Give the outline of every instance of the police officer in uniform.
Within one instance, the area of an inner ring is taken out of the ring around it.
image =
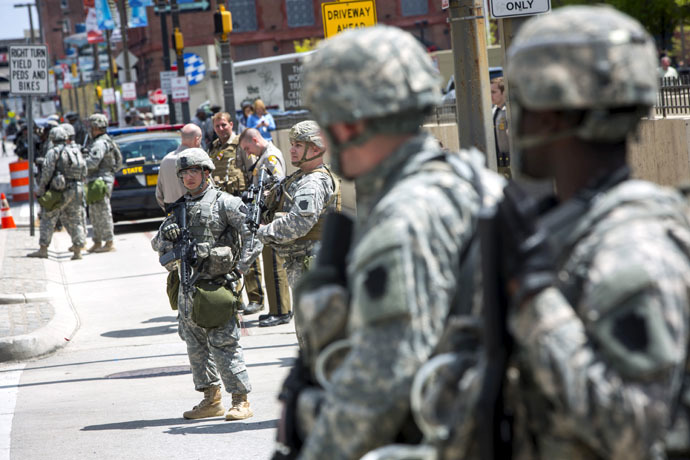
[[[183,414],[187,420],[225,415],[226,420],[241,420],[253,416],[247,397],[251,387],[240,343],[240,329],[237,317],[238,293],[233,292],[226,276],[236,269],[243,274],[262,248],[260,241],[252,248],[239,246],[241,241],[247,241],[250,233],[245,221],[247,209],[241,199],[218,190],[210,183],[209,176],[214,170],[214,165],[205,151],[199,148],[190,148],[180,153],[176,165],[177,173],[188,192],[176,204],[173,212],[163,222],[158,233],[152,241],[152,248],[162,254],[168,253],[179,240],[182,230],[179,225],[181,212],[185,213],[189,233],[194,242],[192,250],[195,258],[189,261],[194,267],[193,287],[186,292],[182,282],[178,290],[179,334],[186,342],[195,389],[204,393],[204,397],[198,405]],[[232,397],[232,406],[225,414],[220,389],[220,379]],[[181,264],[170,261],[165,268],[182,271]],[[208,294],[222,292],[230,299],[217,299]],[[179,280],[184,278],[180,272]]]
[[[105,190],[103,198],[88,205],[89,215],[93,228],[93,245],[86,251],[95,253],[113,251],[114,227],[110,202],[115,174],[122,165],[122,158],[119,149],[106,132],[108,124],[107,118],[101,114],[94,114],[89,117],[90,131],[92,141],[86,161],[87,165],[87,188],[94,187],[96,180]]]
[[[292,289],[314,255],[321,236],[321,227],[324,214],[339,207],[338,199],[339,181],[322,162],[325,149],[318,124],[310,120],[295,124],[289,131],[291,164],[299,169],[288,177],[275,188],[269,200],[273,202],[269,207],[275,207],[276,211],[268,224],[261,226],[256,235],[265,244],[270,244],[285,261],[289,284]]]
[[[440,100],[440,79],[428,55],[415,37],[395,27],[379,26],[346,31],[322,42],[304,67],[303,98],[321,127],[337,174],[356,182],[358,214],[347,262],[347,293],[340,294],[348,309],[343,344],[350,347],[341,364],[330,375],[323,401],[312,413],[318,414],[311,427],[302,424],[312,417],[309,404],[303,404],[314,392],[301,392],[297,402],[299,432],[305,435],[298,459],[359,459],[369,450],[396,440],[409,427],[410,390],[415,372],[431,356],[440,339],[454,298],[472,298],[471,292],[459,287],[471,284],[473,270],[459,270],[470,262],[463,254],[471,246],[483,198],[500,193],[503,180],[483,167],[483,155],[475,150],[452,154],[442,151],[437,140],[420,129],[426,115]],[[322,280],[322,284],[300,294],[299,315],[308,314],[308,307],[330,301],[329,280]],[[306,271],[299,284],[314,285],[314,279],[324,276],[319,270]],[[279,439],[277,458],[294,449],[293,441]],[[302,332],[309,346],[321,331],[306,326]]]
[[[40,224],[39,250],[27,255],[30,257],[47,258],[47,253],[57,221],[60,219],[70,235],[72,242],[73,260],[82,259],[81,250],[85,243],[85,228],[83,224],[83,181],[86,175],[86,164],[79,149],[71,143],[70,135],[63,126],[58,126],[50,130],[53,146],[46,154],[37,188],[37,195],[41,197],[48,192],[62,194],[61,202],[50,209],[43,208]]]
[[[269,327],[287,323],[292,319],[291,299],[287,274],[282,257],[272,247],[266,247],[262,256],[269,307],[269,315],[259,315],[259,327]],[[258,185],[260,170],[265,167],[271,181],[279,181],[284,179],[286,175],[286,167],[282,152],[270,141],[266,140],[256,128],[248,128],[239,135],[239,145],[244,153],[244,171],[254,185]],[[257,270],[254,277],[251,273],[244,279],[249,293],[253,289],[253,284],[260,280],[261,273]],[[245,309],[245,314],[255,313],[263,308],[263,304],[251,303]]]

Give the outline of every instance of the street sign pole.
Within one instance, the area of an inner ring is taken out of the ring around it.
[[[172,25],[174,30],[180,28],[179,15],[179,7],[176,0],[171,0],[171,9]],[[176,50],[177,62],[177,66],[178,76],[185,76],[184,62],[184,58],[182,50]],[[186,124],[190,122],[190,115],[189,102],[185,101],[181,103],[182,108],[182,112],[183,122]]]
[[[35,232],[34,195],[35,186],[34,181],[35,147],[33,137],[33,117],[32,96],[27,96],[27,130],[28,150],[29,172],[29,178],[30,222],[30,236],[34,236]]]
[[[225,105],[224,109],[230,114],[232,123],[236,130],[238,126],[239,126],[236,119],[236,113],[234,95],[233,70],[233,64],[230,51],[230,40],[228,35],[227,39],[220,39],[221,63],[221,69],[223,81],[224,105]]]
[[[449,18],[453,51],[456,104],[456,116],[458,128],[459,141],[461,148],[475,147],[486,154],[488,166],[493,170],[497,170],[494,135],[491,114],[490,83],[485,27],[485,14],[482,0],[449,0]]]
[[[169,42],[170,38],[168,34],[167,19],[167,12],[166,14],[167,6],[165,0],[159,0],[158,6],[160,18],[162,39],[163,58],[164,70],[169,72],[170,68],[170,47]],[[169,119],[171,124],[176,124],[177,122],[175,114],[173,98],[168,98],[169,114]]]

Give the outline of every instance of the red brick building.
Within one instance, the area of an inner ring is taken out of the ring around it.
[[[322,6],[323,0],[226,0],[225,4],[233,16],[233,31],[230,36],[233,61],[239,61],[295,52],[294,41],[323,38]],[[430,50],[450,48],[451,44],[446,12],[441,9],[441,0],[377,0],[376,5],[376,15],[378,23],[394,25],[410,31],[422,41]],[[154,7],[147,7],[148,27],[128,29],[128,48],[137,58],[138,91],[142,96],[150,89],[160,87],[159,72],[163,70],[161,20]],[[75,33],[75,25],[84,21],[84,0],[44,0],[41,4],[41,13],[45,35],[51,57],[56,59],[65,57],[61,45],[63,37]],[[213,14],[219,0],[197,0],[197,4],[208,5],[206,10],[183,10],[179,16],[185,47],[193,47],[214,44],[213,25]],[[168,37],[172,31],[172,22],[168,13]],[[191,0],[177,0],[188,4]]]

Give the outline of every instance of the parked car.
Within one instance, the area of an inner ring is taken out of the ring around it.
[[[454,76],[452,74],[443,91],[442,104],[454,104],[456,99],[455,92]],[[499,77],[503,76],[503,67],[489,67],[490,80]]]
[[[183,125],[159,125],[157,126],[121,128],[109,128],[108,133],[118,145],[121,151],[123,159],[123,166],[116,175],[111,200],[111,206],[114,221],[156,217],[165,216],[155,199],[155,193],[160,163],[164,156],[178,147],[181,141],[179,130]]]

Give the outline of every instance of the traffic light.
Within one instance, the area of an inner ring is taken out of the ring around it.
[[[227,35],[232,31],[232,22],[231,13],[225,10],[225,5],[219,5],[218,10],[214,14],[214,33],[217,35],[221,35],[223,40],[227,39]]]
[[[172,38],[173,44],[177,54],[182,54],[184,47],[184,42],[183,35],[179,28],[177,26],[174,30]]]
[[[71,66],[71,73],[73,77],[77,77],[78,75],[78,70],[77,65],[76,63],[72,63]]]
[[[95,87],[97,95],[97,96],[99,99],[102,98],[102,94],[103,88],[99,85]]]

